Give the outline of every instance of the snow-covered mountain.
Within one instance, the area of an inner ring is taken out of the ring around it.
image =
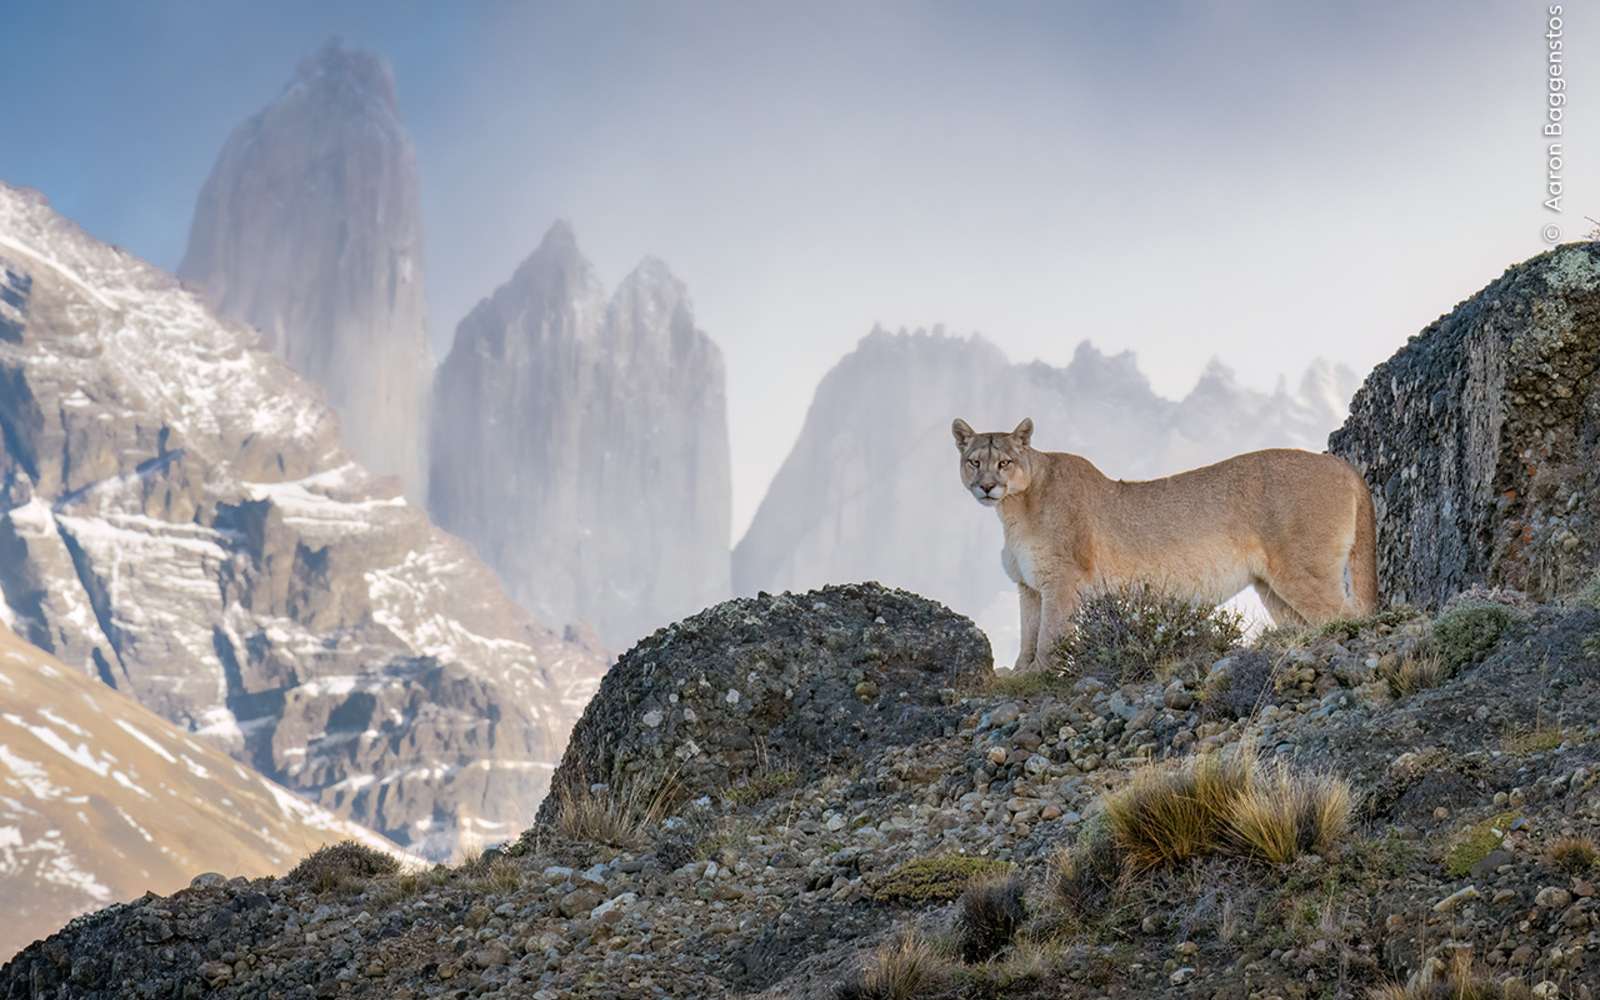
[[[60,216],[36,193],[0,184],[0,617],[18,634],[329,809],[437,857],[459,842],[501,838],[519,832],[541,797],[570,727],[605,667],[594,651],[542,628],[512,603],[466,544],[438,529],[385,477],[375,477],[342,451],[336,419],[316,388],[258,346],[254,331],[220,319],[169,275],[91,237]]]
[[[733,552],[734,592],[804,590],[829,582],[876,580],[936,598],[979,621],[995,640],[997,655],[1016,649],[1015,592],[1000,569],[1001,532],[994,513],[980,509],[960,487],[950,422],[959,415],[981,430],[1010,429],[1026,415],[1034,418],[1036,448],[1082,453],[1112,477],[1150,479],[1258,448],[1288,446],[1323,450],[1358,382],[1352,372],[1320,362],[1307,372],[1299,392],[1260,393],[1241,386],[1227,367],[1213,361],[1191,393],[1178,402],[1156,395],[1130,352],[1108,357],[1084,341],[1067,367],[1012,363],[983,338],[875,330],[821,380],[797,442],[775,477],[748,531]]]
[[[253,325],[263,332],[267,344],[297,371],[323,386],[340,418],[344,445],[373,473],[400,475],[409,497],[420,503],[424,488],[424,433],[432,360],[426,334],[418,183],[413,150],[398,114],[394,81],[388,66],[375,55],[343,49],[335,39],[303,62],[279,98],[232,132],[199,196],[179,276],[196,286],[221,315]]]
[[[440,524],[473,542],[516,598],[543,620],[589,623],[614,647],[625,648],[650,631],[725,598],[729,593],[730,475],[723,364],[719,348],[695,324],[685,286],[659,261],[646,258],[608,299],[567,223],[557,223],[509,280],[463,320],[435,381],[429,504]]]
[[[0,626],[0,897],[6,901],[7,920],[0,924],[0,960],[83,912],[153,891],[164,895],[183,887],[203,871],[250,877],[282,873],[300,857],[324,843],[353,838],[398,855],[396,845],[303,799],[199,741],[78,669],[69,667]]]

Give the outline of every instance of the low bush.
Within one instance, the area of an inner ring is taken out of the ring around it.
[[[1462,604],[1448,610],[1433,622],[1432,631],[1435,646],[1445,666],[1452,674],[1477,661],[1493,649],[1517,618],[1512,609],[1502,604],[1484,602]]]
[[[1053,652],[1064,674],[1074,677],[1088,675],[1122,682],[1166,676],[1182,667],[1200,668],[1216,660],[1241,641],[1244,630],[1243,616],[1228,609],[1192,602],[1148,583],[1122,587],[1083,600],[1070,631]]]
[[[966,962],[980,962],[988,960],[1010,945],[1027,917],[1024,886],[1020,878],[1013,876],[984,879],[969,885],[962,895],[958,904],[956,926],[958,947],[961,959]]]
[[[299,862],[285,877],[286,881],[302,884],[317,892],[332,891],[346,886],[365,883],[377,877],[395,874],[400,870],[399,862],[391,855],[352,840],[348,840],[321,847]]]
[[[942,902],[955,899],[977,880],[1008,874],[1012,867],[1008,862],[987,858],[956,854],[939,854],[905,862],[895,868],[873,887],[873,897],[881,902],[919,905],[931,902]]]

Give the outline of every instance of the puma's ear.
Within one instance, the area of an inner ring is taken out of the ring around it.
[[[952,432],[958,448],[963,449],[969,444],[975,435],[974,430],[963,419],[957,418],[952,422]]]
[[[1033,423],[1031,418],[1024,418],[1017,426],[1012,433],[1011,436],[1016,443],[1023,447],[1028,447],[1030,443],[1033,430]]]

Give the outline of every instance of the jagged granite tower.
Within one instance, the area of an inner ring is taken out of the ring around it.
[[[695,326],[687,291],[660,261],[647,257],[609,299],[565,222],[555,224],[510,280],[463,319],[435,380],[429,494],[430,508],[441,525],[474,543],[517,600],[546,621],[588,623],[612,648],[625,648],[650,631],[729,596],[730,470],[723,363],[719,347]]]
[[[398,116],[394,81],[387,64],[372,54],[344,49],[336,39],[303,62],[279,98],[238,127],[228,139],[200,195],[179,274],[223,315],[256,326],[270,349],[325,389],[340,419],[343,441],[357,459],[376,473],[398,475],[414,501],[423,498],[424,428],[432,360],[426,336],[417,176],[413,150]]]

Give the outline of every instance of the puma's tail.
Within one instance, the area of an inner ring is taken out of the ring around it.
[[[1376,529],[1375,508],[1368,488],[1363,478],[1358,474],[1354,477],[1358,487],[1355,515],[1355,532],[1347,563],[1351,596],[1360,615],[1374,614],[1378,607],[1378,585],[1376,559]]]

